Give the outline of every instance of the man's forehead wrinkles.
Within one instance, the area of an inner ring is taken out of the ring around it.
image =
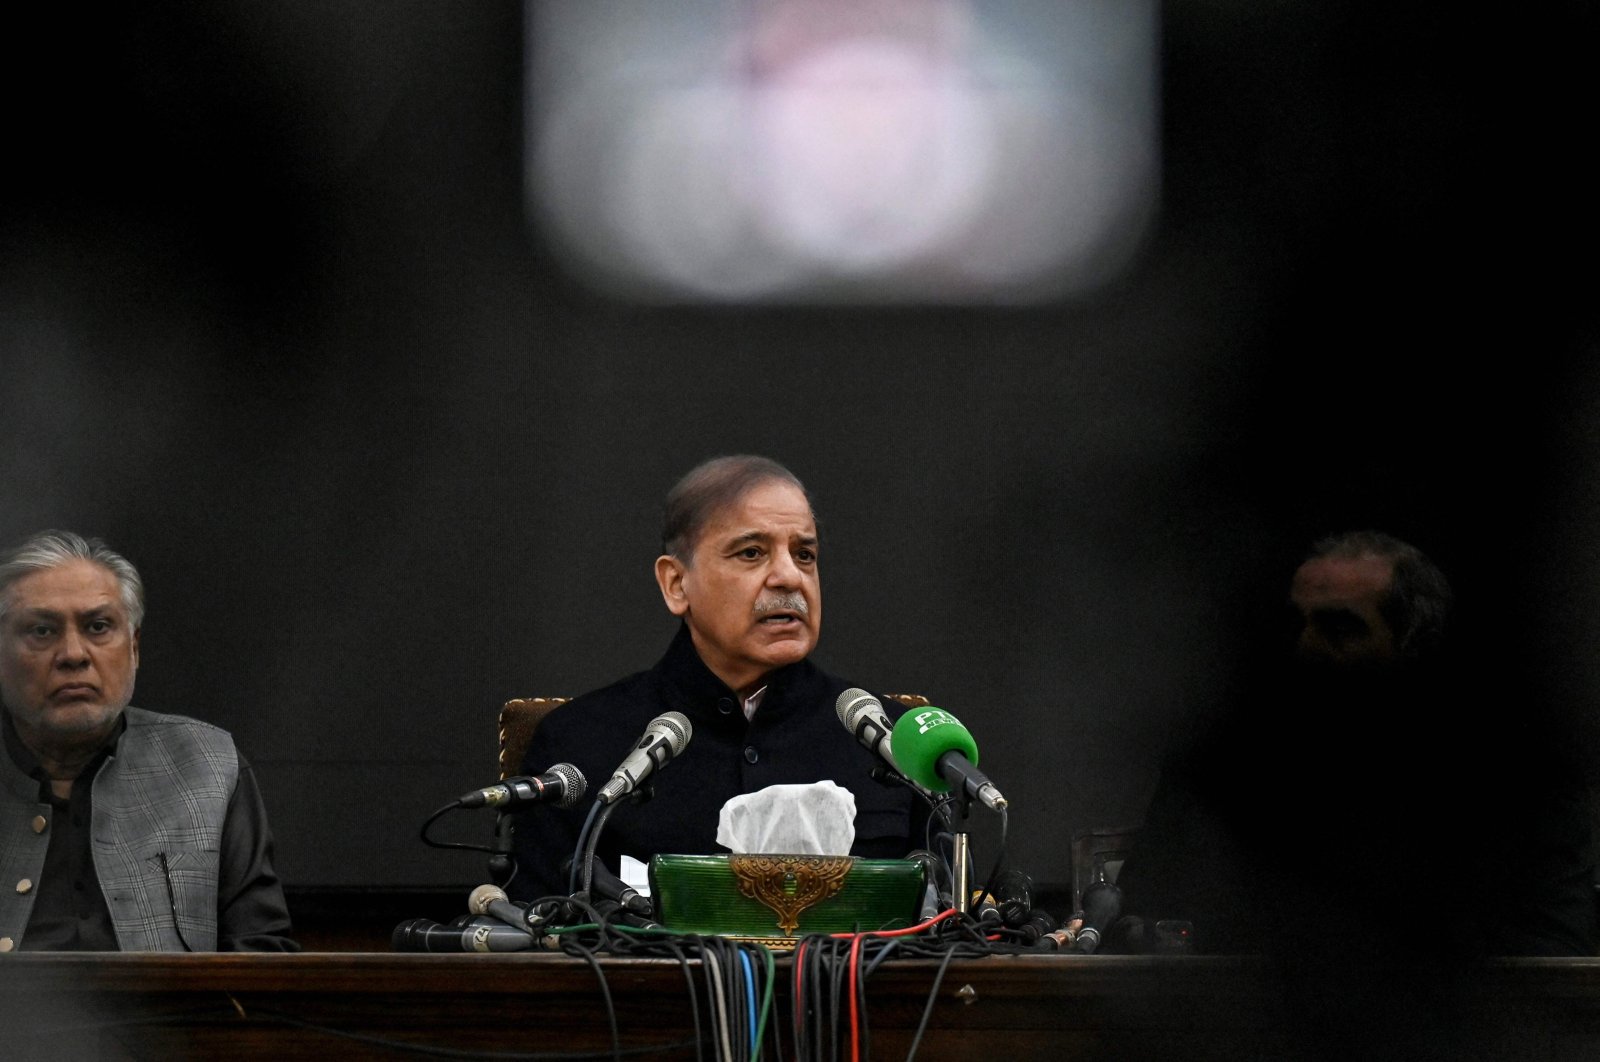
[[[65,613],[58,610],[41,607],[21,607],[15,609],[11,614],[19,619],[30,620],[45,620],[55,622],[59,622],[65,618]]]
[[[41,605],[25,606],[16,609],[14,614],[47,619],[59,619],[69,615],[80,617],[93,617],[117,611],[116,602],[107,601],[80,608],[71,608],[64,610]]]
[[[819,540],[814,532],[800,532],[760,529],[751,529],[740,532],[731,532],[724,540],[729,546],[751,541],[766,542],[779,539],[796,541],[802,544],[813,545]]]

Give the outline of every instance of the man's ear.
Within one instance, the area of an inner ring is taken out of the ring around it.
[[[131,655],[133,670],[136,672],[139,664],[139,649],[141,629],[134,629],[131,640]]]
[[[682,617],[688,611],[689,605],[683,584],[686,571],[685,565],[676,557],[669,555],[661,555],[655,563],[655,576],[666,606],[673,615]]]

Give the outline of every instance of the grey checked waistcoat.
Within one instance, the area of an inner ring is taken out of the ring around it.
[[[231,737],[223,730],[190,718],[126,708],[127,727],[114,754],[103,763],[93,782],[92,852],[95,869],[110,912],[121,951],[182,951],[186,942],[193,951],[215,951],[217,938],[217,897],[221,835],[226,812],[238,778],[238,757]],[[48,844],[52,806],[38,801],[39,782],[18,770],[8,756],[0,756],[0,951],[22,943]]]

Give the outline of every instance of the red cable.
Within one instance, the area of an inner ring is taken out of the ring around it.
[[[797,946],[794,957],[794,1005],[795,1035],[798,1043],[803,1028],[804,1018],[804,996],[802,990],[803,957],[807,947],[807,942],[803,937]]]
[[[860,1062],[860,1048],[858,998],[857,989],[861,941],[867,937],[896,937],[919,933],[946,919],[956,916],[959,912],[951,908],[918,925],[895,930],[884,930],[858,934],[846,933],[829,934],[832,939],[851,938],[849,987],[850,993],[851,1051],[852,1062]],[[798,1000],[799,992],[800,963],[805,945],[803,940],[796,950],[796,995]]]
[[[850,975],[849,979],[852,1062],[860,1062],[860,1040],[858,1014],[857,982],[860,954],[860,945],[864,935],[856,934],[850,948]]]
[[[865,936],[876,937],[895,937],[909,935],[923,931],[942,921],[958,914],[956,910],[952,908],[943,912],[924,922],[917,925],[900,929],[874,931],[863,934],[841,933],[830,934],[832,938],[840,939]]]

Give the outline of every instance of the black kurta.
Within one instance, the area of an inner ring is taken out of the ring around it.
[[[568,893],[559,868],[572,854],[592,800],[656,715],[678,710],[690,719],[694,734],[685,750],[649,779],[655,796],[642,804],[625,804],[611,814],[596,850],[614,871],[623,852],[643,861],[657,853],[704,854],[725,851],[715,841],[719,812],[726,800],[776,784],[797,784],[829,779],[855,793],[856,809],[854,855],[894,859],[924,845],[925,805],[907,788],[875,782],[869,774],[878,761],[840,723],[834,710],[838,695],[849,686],[807,660],[773,671],[753,720],[745,720],[737,695],[710,672],[698,656],[686,626],[682,627],[658,665],[578,698],[549,713],[536,731],[523,765],[524,774],[538,774],[563,761],[577,766],[589,783],[586,798],[571,810],[540,804],[519,815],[515,831],[516,874],[507,891],[519,900]],[[899,704],[884,705],[891,719],[899,714]]]

